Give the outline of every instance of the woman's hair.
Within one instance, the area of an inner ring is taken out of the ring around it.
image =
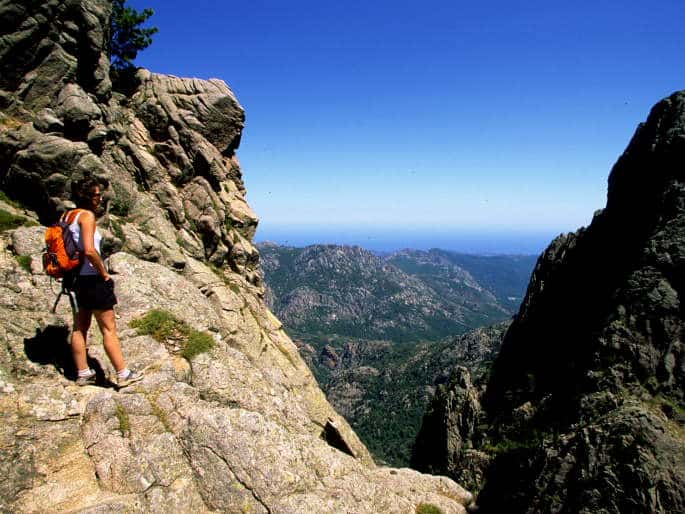
[[[95,189],[100,187],[100,184],[94,178],[87,177],[73,183],[71,187],[72,193],[72,199],[78,208],[90,208],[92,204],[92,196]]]

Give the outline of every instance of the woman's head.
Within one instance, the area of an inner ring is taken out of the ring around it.
[[[77,207],[92,210],[94,211],[99,204],[101,198],[100,189],[100,184],[95,179],[89,178],[84,178],[72,184],[72,199]]]

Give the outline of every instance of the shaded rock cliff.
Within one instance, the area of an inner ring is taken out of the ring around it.
[[[480,406],[474,403],[465,380],[442,404],[449,420],[471,411],[481,430],[472,431],[473,423],[452,422],[452,440],[465,441],[483,451],[484,486],[477,501],[485,512],[685,512],[685,350],[683,346],[685,269],[685,91],[657,103],[611,171],[606,208],[596,214],[590,226],[556,239],[540,257],[518,316],[508,330]],[[454,478],[474,463],[458,458],[448,464],[437,462],[436,467],[452,467]]]
[[[136,89],[127,97],[112,90],[107,55],[110,2],[103,0],[0,2],[2,32],[0,39],[0,211],[4,228],[0,235],[0,451],[0,510],[15,512],[413,512],[421,503],[436,505],[446,513],[463,513],[472,496],[451,480],[410,471],[378,467],[345,420],[332,409],[280,323],[265,306],[258,252],[251,242],[258,220],[246,202],[237,151],[245,114],[231,90],[220,80],[184,79],[138,71]],[[117,321],[125,354],[132,366],[148,368],[143,382],[118,392],[107,379],[113,372],[95,333],[91,333],[89,361],[98,374],[99,386],[76,388],[68,341],[71,312],[65,300],[51,313],[57,287],[40,270],[44,225],[67,207],[71,183],[88,173],[106,185],[106,211],[99,222],[120,302]],[[208,333],[216,344],[212,350],[184,360],[178,353],[178,342],[172,335],[159,341],[130,327],[131,321],[156,308],[165,309],[194,329]]]

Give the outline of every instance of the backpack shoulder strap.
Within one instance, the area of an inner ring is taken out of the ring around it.
[[[73,209],[75,210],[68,211],[64,213],[62,217],[62,221],[63,221],[69,225],[70,225],[76,222],[80,216],[83,211],[83,209]]]

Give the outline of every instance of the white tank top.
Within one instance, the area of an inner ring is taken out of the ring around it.
[[[78,220],[83,211],[80,211],[75,217],[73,221],[69,226],[69,229],[73,236],[75,242],[82,253],[84,250],[83,242],[81,238],[81,229]],[[83,263],[80,270],[79,275],[98,275],[99,273],[97,270],[87,258],[84,258]],[[94,246],[99,255],[100,253],[100,246],[102,238],[101,234],[96,226],[94,234]]]

